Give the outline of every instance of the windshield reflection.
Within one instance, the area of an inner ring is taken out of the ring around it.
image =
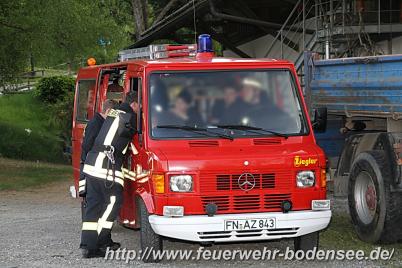
[[[254,70],[252,71],[230,71],[196,72],[156,73],[151,74],[150,83],[150,108],[152,136],[159,138],[182,138],[203,136],[195,131],[189,131],[179,126],[213,129],[232,136],[246,136],[269,135],[268,131],[284,134],[296,134],[305,132],[304,121],[301,110],[301,106],[298,99],[290,72],[285,70],[266,70],[262,71]],[[265,130],[261,132],[249,131],[245,128],[228,128],[218,127],[225,125],[251,126]],[[162,126],[176,126],[168,128]]]

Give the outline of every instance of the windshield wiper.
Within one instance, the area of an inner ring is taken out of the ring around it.
[[[214,132],[213,132],[206,128],[204,128],[182,125],[158,125],[157,128],[174,129],[184,130],[195,133],[210,137],[218,137],[232,140],[235,139],[231,136]],[[212,134],[214,135],[209,135]]]
[[[286,139],[288,138],[288,135],[270,130],[267,130],[259,127],[244,125],[217,125],[218,128],[228,129],[241,130],[247,131],[255,133],[260,134],[263,132],[269,133],[276,136],[283,137]],[[260,131],[261,131],[261,132],[257,132]]]

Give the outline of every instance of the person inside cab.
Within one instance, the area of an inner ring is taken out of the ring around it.
[[[118,76],[113,78],[112,83],[108,85],[107,91],[106,95],[108,99],[111,99],[115,101],[119,104],[122,103],[123,99],[123,95],[124,89],[119,83],[120,77]]]
[[[119,84],[119,77],[115,77],[113,80],[112,84],[108,85],[108,87],[107,91],[110,92],[123,92],[124,88]]]
[[[203,121],[200,115],[193,106],[193,97],[191,93],[187,89],[183,89],[176,97],[174,100],[174,105],[167,113],[159,114],[158,125],[177,125],[184,126],[182,125],[191,126],[202,125]]]
[[[239,92],[234,86],[230,85],[225,85],[224,90],[223,99],[216,101],[212,109],[212,118],[211,122],[217,124],[238,124],[240,119],[241,112],[238,108],[239,104],[238,105],[239,99]]]
[[[293,128],[294,120],[285,112],[277,106],[273,92],[269,91],[271,89],[263,88],[261,82],[254,78],[245,78],[243,81],[243,85],[242,94],[244,102],[247,103],[242,116],[241,121],[242,124],[251,126],[260,127],[264,129],[287,133]]]

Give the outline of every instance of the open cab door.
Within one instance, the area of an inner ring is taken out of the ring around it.
[[[73,147],[72,159],[74,179],[75,188],[78,189],[78,184],[80,168],[81,144],[85,127],[89,120],[91,120],[94,115],[96,110],[97,90],[98,88],[100,68],[98,67],[92,67],[88,68],[82,69],[78,72],[76,83],[74,106],[72,132],[72,149]]]
[[[142,131],[143,121],[142,111],[143,103],[143,72],[137,69],[139,67],[135,65],[130,65],[125,76],[125,82],[124,86],[125,90],[125,95],[131,91],[138,91],[138,102],[140,107],[140,111],[137,115],[137,132],[132,141],[133,146],[137,152],[130,150],[123,168],[134,171],[138,171],[138,168],[142,168],[147,169],[148,167],[143,164],[149,162],[143,146],[143,135]],[[125,178],[125,182],[123,198],[123,203],[119,219],[123,225],[129,228],[139,228],[139,223],[137,209],[138,207],[136,198],[132,198],[137,196],[137,181],[133,181]]]

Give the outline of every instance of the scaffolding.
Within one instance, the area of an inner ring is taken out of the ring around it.
[[[392,0],[299,0],[278,32],[267,49],[265,56],[293,60],[297,69],[302,73],[303,57],[303,52],[307,50],[316,51],[321,58],[338,58],[356,56],[365,56],[387,54],[392,54],[392,42],[388,42],[387,52],[376,45],[379,41],[389,40],[402,34],[402,16],[401,9],[402,1]]]

